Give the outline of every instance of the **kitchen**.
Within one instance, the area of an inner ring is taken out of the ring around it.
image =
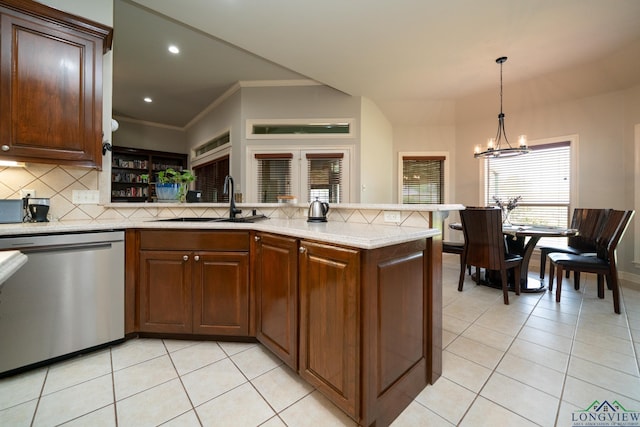
[[[90,204],[74,204],[71,193],[74,186],[80,190],[103,188],[108,185],[103,183],[102,176],[94,171],[81,171],[71,168],[43,166],[37,166],[24,173],[20,172],[20,179],[26,178],[29,182],[14,188],[13,192],[17,193],[17,188],[33,188],[28,185],[32,183],[38,194],[46,195],[54,189],[52,196],[52,205],[63,213],[59,217],[70,220],[98,218],[104,220],[127,218],[131,216],[153,216],[158,214],[155,208],[125,207],[117,206],[104,208],[100,205]],[[611,116],[624,117],[630,123],[634,122],[633,114],[620,114],[621,105],[625,105],[625,100],[633,101],[634,91],[609,94],[562,106],[567,114],[563,114],[562,119],[577,115],[576,111],[587,107],[599,110],[603,106],[612,107],[606,110],[612,115],[602,118],[602,123],[580,126],[581,136],[581,143],[587,144],[596,136],[600,137],[604,133],[604,141],[616,140],[611,143],[619,144],[623,141],[628,142],[630,137],[616,138],[611,135],[620,135],[621,131],[619,122],[614,120],[608,120]],[[431,129],[402,128],[394,131],[394,145],[396,135],[401,142],[404,137],[408,140],[412,139],[415,133],[430,135],[438,135],[433,139],[452,140],[453,126],[437,126]],[[456,164],[455,174],[452,178],[453,182],[467,182],[466,174],[477,169],[477,165],[463,156],[454,156]],[[488,132],[472,132],[475,128],[463,125],[455,129],[461,140],[472,140],[471,134],[479,133],[484,134]],[[467,197],[459,197],[465,194],[461,188],[457,190],[458,196],[451,194],[452,200],[463,200],[468,204],[472,204],[477,196]],[[509,124],[525,128],[526,120],[516,117],[516,121]],[[623,195],[608,194],[604,197],[611,198],[612,204],[616,204]],[[613,176],[612,181],[625,181],[616,175],[623,172],[617,170],[609,176]],[[586,190],[585,195],[581,194],[581,200],[588,204],[590,200]],[[372,214],[363,208],[362,218],[371,218]],[[413,211],[405,216],[413,221],[417,221]],[[460,142],[460,153],[466,153],[465,144]],[[561,126],[559,131],[570,127],[572,123]],[[592,188],[597,188],[607,183],[596,183]],[[176,209],[170,209],[162,215],[168,215]],[[180,208],[179,216],[183,209],[188,212],[190,207]],[[473,183],[477,179],[473,177],[468,180]],[[2,182],[10,182],[14,185],[15,179]],[[55,196],[61,197],[56,204]],[[624,251],[626,255],[633,251]],[[628,159],[630,156],[620,156]],[[493,123],[493,119],[486,121]],[[107,129],[106,123],[102,127]],[[624,271],[633,271],[628,268]],[[465,134],[470,136],[465,139]],[[630,127],[625,124],[624,128]],[[478,126],[485,126],[478,123]]]

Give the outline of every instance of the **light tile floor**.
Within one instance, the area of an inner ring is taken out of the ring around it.
[[[475,285],[467,275],[464,292],[457,292],[458,257],[444,254],[444,334],[443,376],[432,386],[426,387],[396,420],[392,426],[571,426],[572,411],[584,409],[595,400],[619,401],[627,410],[640,410],[640,379],[638,357],[640,350],[640,286],[623,282],[623,314],[614,315],[610,292],[604,301],[595,297],[595,276],[585,275],[581,291],[575,291],[567,279],[564,284],[561,304],[556,304],[552,293],[510,295],[510,306],[503,305],[501,291]],[[352,421],[259,344],[143,339],[135,339],[113,347],[0,380],[0,426],[226,426],[353,426]]]

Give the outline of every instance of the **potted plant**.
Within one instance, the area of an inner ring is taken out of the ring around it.
[[[190,170],[177,171],[169,167],[167,170],[159,171],[156,175],[156,193],[159,202],[172,202],[176,201],[184,202],[187,194],[189,183],[195,180],[195,177]],[[147,174],[141,176],[144,180],[148,180],[149,175]]]

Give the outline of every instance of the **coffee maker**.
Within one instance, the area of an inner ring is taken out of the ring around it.
[[[48,218],[47,218],[50,206],[50,198],[27,198],[27,214],[30,219],[30,222],[48,222]]]

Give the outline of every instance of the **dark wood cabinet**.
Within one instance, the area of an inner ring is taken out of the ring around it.
[[[298,243],[297,239],[265,233],[256,233],[256,264],[254,277],[256,293],[256,336],[260,342],[268,348],[294,370],[298,370]]]
[[[362,426],[388,426],[425,387],[440,377],[442,345],[441,242],[433,237],[374,249],[360,249],[262,232],[254,232],[189,230],[140,230],[127,235],[127,261],[139,254],[139,277],[128,273],[126,296],[139,299],[136,304],[126,303],[127,333],[145,332],[226,335],[241,337],[255,337],[307,381]]]
[[[111,202],[148,202],[155,201],[154,177],[157,172],[172,168],[178,172],[187,168],[187,154],[147,150],[117,146],[113,146],[112,151],[111,180]],[[144,180],[142,175],[148,175],[151,179]]]
[[[354,419],[359,420],[360,400],[360,308],[359,293],[360,251],[301,240],[299,263],[300,309],[300,325],[299,372],[301,376],[328,397]]]
[[[102,71],[103,55],[111,46],[112,29],[76,16],[67,14],[33,1],[17,0],[0,0],[0,159],[102,168]]]
[[[249,332],[249,232],[211,231],[141,230],[140,235],[138,301],[138,330],[142,332],[242,336],[247,336]]]
[[[247,336],[249,332],[249,251],[233,252],[209,252],[199,251],[194,254],[193,309],[193,333],[200,334],[234,336]]]
[[[142,250],[140,254],[140,330],[146,332],[181,333],[190,333],[192,329],[192,291],[193,263],[190,259],[192,253],[181,251],[157,250]]]

